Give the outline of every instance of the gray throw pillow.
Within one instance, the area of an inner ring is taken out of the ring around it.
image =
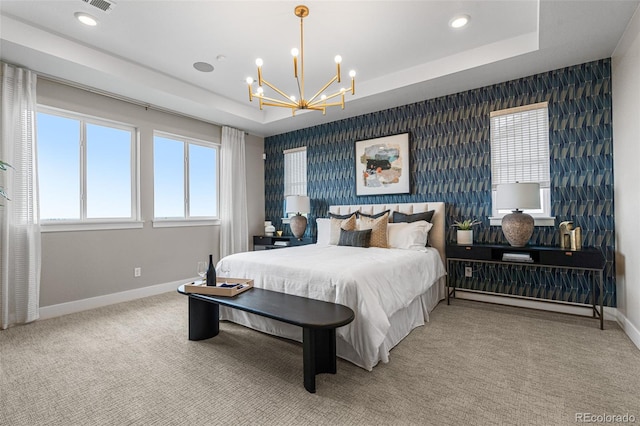
[[[349,246],[367,248],[369,247],[372,229],[363,230],[359,230],[347,231],[341,228],[340,232],[340,236],[338,244],[340,246]]]

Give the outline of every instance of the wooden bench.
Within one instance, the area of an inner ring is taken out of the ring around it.
[[[233,297],[213,296],[185,292],[184,286],[179,286],[178,292],[189,296],[189,340],[203,340],[219,335],[219,305],[225,306],[302,327],[303,331],[303,358],[304,386],[310,393],[315,393],[315,375],[322,373],[337,373],[336,354],[336,328],[349,324],[355,317],[353,310],[346,306],[338,304],[256,288],[247,291]]]

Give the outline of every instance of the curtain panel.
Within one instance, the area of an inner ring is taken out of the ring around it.
[[[222,130],[221,149],[221,182],[220,189],[221,193],[220,218],[221,222],[220,235],[220,258],[235,253],[248,251],[248,230],[246,182],[245,147],[245,136],[243,131],[225,126]]]
[[[5,329],[12,325],[35,321],[39,316],[39,297],[41,254],[41,238],[38,220],[38,196],[36,150],[36,73],[3,63],[2,68],[1,102],[2,106],[1,119],[0,159],[10,164],[12,168],[0,173],[1,182],[11,200],[2,200],[0,210],[0,328]]]

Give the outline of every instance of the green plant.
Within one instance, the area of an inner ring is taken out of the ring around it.
[[[11,165],[1,160],[0,161],[0,170],[5,171],[9,168],[13,168]],[[3,187],[0,186],[0,197],[10,200],[8,196]]]
[[[471,230],[473,226],[481,223],[481,221],[473,219],[474,220],[469,219],[462,221],[456,221],[452,224],[460,230]]]

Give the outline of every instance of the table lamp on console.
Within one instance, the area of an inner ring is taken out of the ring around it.
[[[305,232],[307,225],[307,218],[301,214],[308,214],[310,211],[310,201],[309,197],[305,196],[294,195],[294,196],[286,196],[286,213],[296,213],[296,215],[290,218],[290,227],[293,234],[297,239],[301,239]]]
[[[532,216],[523,212],[524,209],[538,209],[541,207],[540,202],[540,187],[538,183],[510,183],[497,185],[496,206],[498,210],[510,209],[513,212],[504,216],[501,223],[503,234],[512,247],[523,247],[527,244],[533,233],[534,227],[534,220]]]

